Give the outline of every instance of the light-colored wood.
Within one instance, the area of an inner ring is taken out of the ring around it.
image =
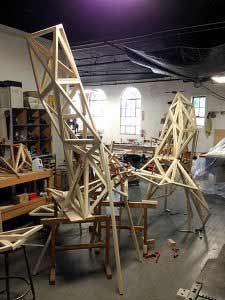
[[[4,252],[12,250],[12,245],[9,241],[5,240],[0,240],[0,253],[4,253]]]
[[[130,172],[127,165],[120,163],[113,153],[112,153],[104,146],[91,115],[90,111],[84,90],[63,26],[61,24],[26,36],[27,43],[37,89],[37,92],[42,103],[49,115],[58,135],[62,142],[68,171],[69,185],[69,191],[65,193],[52,189],[48,189],[57,203],[71,222],[85,220],[91,217],[95,208],[100,202],[108,199],[111,209],[111,216],[114,246],[114,251],[117,270],[117,277],[119,293],[123,295],[123,285],[119,249],[112,190],[122,183],[126,181],[127,177]],[[70,115],[74,115],[81,125],[81,136],[74,132],[67,123],[68,119]],[[49,48],[45,46],[40,38],[42,35],[49,34],[52,42]],[[93,199],[94,193],[100,189],[100,194],[91,207],[88,200]],[[53,95],[55,100],[54,107],[46,100],[49,94]],[[130,214],[129,218],[133,232],[133,239],[137,249],[137,244],[135,241],[136,236]],[[75,102],[73,98],[78,93],[80,105]],[[90,182],[89,173],[95,174],[94,181]],[[74,170],[73,159],[75,153],[76,159],[76,167]],[[91,133],[92,137],[88,138]]]
[[[30,216],[39,217],[54,217],[54,204],[50,203],[52,204],[42,205],[41,205],[34,209],[29,213]]]
[[[46,204],[48,198],[44,197],[37,197],[36,199],[13,205],[4,206],[0,206],[0,232],[3,231],[2,226],[2,222],[30,212],[31,211],[40,206]],[[22,173],[19,177],[16,175],[5,173],[0,175],[0,188],[6,188],[4,187],[14,186],[18,184],[25,183],[42,179],[48,179],[50,178],[52,174],[52,170],[44,170],[42,171]]]
[[[46,204],[46,197],[38,197],[38,198],[25,202],[13,205],[11,205],[5,208],[1,208],[0,206],[1,217],[2,215],[2,221],[5,221],[16,217],[22,215],[26,214],[30,212],[36,208],[45,204]]]
[[[191,168],[193,153],[196,146],[197,127],[194,106],[181,93],[177,93],[169,109],[163,129],[159,138],[160,142],[155,151],[155,155],[141,169],[134,172],[137,176],[149,182],[149,187],[147,192],[146,199],[151,199],[158,187],[175,185],[184,188],[187,200],[188,220],[188,226],[190,230],[191,220],[193,216],[189,194],[190,195],[204,226],[210,215],[209,209],[206,201],[198,186],[192,177],[191,172]],[[191,148],[191,154],[188,161],[185,157],[185,151],[187,151],[190,144]],[[154,190],[153,186],[157,187]]]
[[[132,237],[134,245],[135,245],[137,258],[140,262],[141,260],[141,256],[139,247],[137,237],[135,231],[134,224],[133,222],[131,213],[128,201],[128,180],[127,180],[121,183],[121,189],[124,193],[126,195],[121,195],[121,200],[124,201],[126,210],[127,212],[127,216],[130,224],[131,232]]]
[[[152,200],[144,200],[140,201],[128,201],[128,204],[130,208],[145,209],[143,208],[153,209],[157,208],[158,201]],[[109,201],[102,201],[101,204],[101,206],[108,206],[110,205]],[[119,202],[114,202],[114,206],[117,207],[121,207],[121,203]]]
[[[186,289],[180,288],[177,293],[176,296],[176,300],[187,300],[190,293],[190,290]],[[189,298],[192,299],[194,298]]]
[[[172,248],[175,248],[176,246],[176,242],[172,239],[168,239],[167,241],[167,245]]]
[[[19,178],[16,176],[12,174],[8,174],[0,175],[0,188],[3,188],[15,185],[38,180],[42,179],[49,178],[52,176],[52,170],[47,169],[42,171],[29,172],[20,174],[20,176]]]
[[[0,253],[11,250],[14,250],[22,246],[28,238],[32,236],[33,234],[42,229],[43,225],[36,225],[38,226],[34,226],[16,229],[11,231],[1,232],[0,235]]]
[[[10,156],[8,160],[7,161],[4,157],[0,157],[0,171],[7,174],[8,173],[12,173],[18,176],[19,178],[20,174],[19,174],[25,167],[27,171],[32,169],[32,159],[30,154],[26,146],[22,144],[2,144],[1,147],[4,147],[9,149]]]

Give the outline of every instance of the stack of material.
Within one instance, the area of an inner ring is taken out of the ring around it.
[[[27,91],[23,93],[24,108],[25,107],[33,109],[43,109],[43,107],[38,95],[39,94],[35,91]]]

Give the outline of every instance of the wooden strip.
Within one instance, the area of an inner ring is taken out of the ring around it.
[[[23,173],[20,174],[19,179],[17,176],[13,175],[8,175],[0,176],[0,188],[2,188],[19,184],[24,183],[31,181],[36,181],[36,180],[48,178],[52,176],[52,170],[45,170],[43,171],[39,171]]]

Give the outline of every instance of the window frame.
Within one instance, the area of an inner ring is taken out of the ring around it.
[[[192,103],[194,107],[195,111],[196,121],[197,127],[202,128],[205,126],[206,111],[207,103],[207,99],[206,95],[199,95],[197,96],[192,96]],[[205,108],[204,109],[204,116],[200,116],[199,114],[196,114],[196,109],[201,110],[201,108]],[[194,102],[194,100],[197,98],[199,98],[199,103],[198,107],[195,107]],[[203,98],[205,99],[205,102],[204,107],[201,106],[200,103],[200,99]],[[203,118],[203,124],[198,124],[198,120],[202,120]]]
[[[141,128],[142,114],[141,105],[142,99],[140,91],[135,87],[127,87],[122,93],[120,99],[120,135],[133,135],[133,136],[137,135],[141,135]],[[139,97],[132,98],[130,97],[125,98],[125,96],[124,96],[129,88],[136,89],[138,94],[139,94]],[[129,106],[129,101],[135,101],[133,106],[133,104]],[[128,127],[130,131],[132,127],[133,129],[134,127],[134,132],[128,132]],[[130,124],[126,124],[128,120],[129,118],[130,120]],[[134,116],[132,116],[132,109],[134,113]],[[137,124],[137,121],[141,122],[139,123],[141,124]],[[134,122],[136,124],[131,124]],[[139,118],[138,114],[140,114]]]
[[[88,103],[91,115],[96,125],[98,131],[102,133],[104,132],[104,120],[105,116],[104,107],[102,114],[96,115],[95,114],[93,111],[92,104],[96,103],[103,106],[103,108],[107,99],[107,97],[104,90],[102,89],[87,89],[89,90],[85,90],[86,96],[87,94]],[[91,99],[91,94],[99,92],[99,90],[101,94],[102,92],[104,96],[102,99]],[[100,128],[99,129],[99,124],[102,124],[102,127]],[[99,123],[98,120],[101,120]]]

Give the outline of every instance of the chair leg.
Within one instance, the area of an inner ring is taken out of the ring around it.
[[[10,292],[9,277],[9,254],[7,251],[4,255],[5,265],[5,282],[6,288],[7,300],[10,300]]]
[[[24,257],[25,259],[27,270],[28,275],[31,289],[33,297],[33,300],[35,299],[35,292],[33,283],[32,276],[30,270],[29,264],[26,252],[26,249],[24,245],[23,247]]]

